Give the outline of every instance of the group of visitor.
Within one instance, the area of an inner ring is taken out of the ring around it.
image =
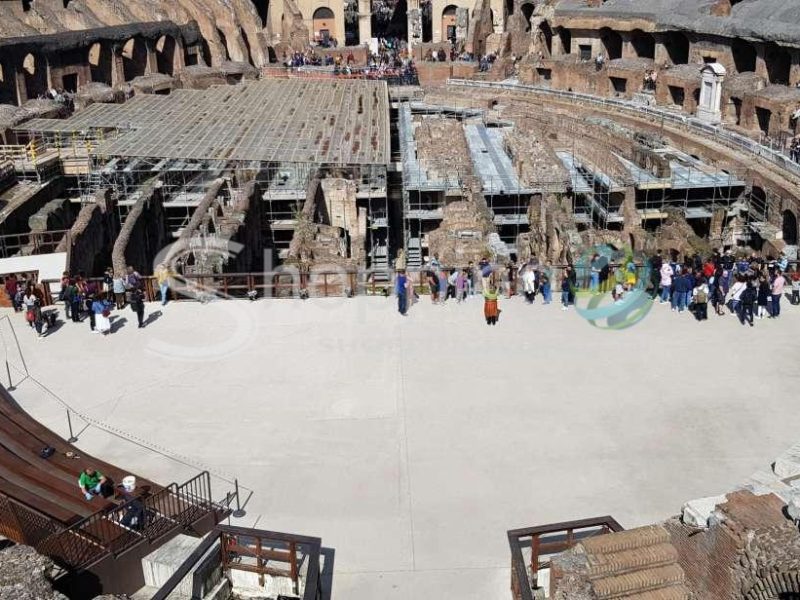
[[[463,268],[443,267],[436,253],[425,265],[419,276],[419,284],[416,289],[404,269],[399,269],[395,284],[399,313],[406,315],[411,304],[419,299],[417,288],[428,291],[434,305],[443,305],[452,300],[461,304],[480,291],[485,301],[484,315],[490,325],[496,324],[499,316],[498,299],[503,294],[507,299],[520,294],[528,304],[535,304],[538,295],[544,305],[552,303],[554,290],[560,292],[560,308],[566,312],[574,304],[577,291],[584,290],[590,294],[610,294],[612,302],[623,304],[627,295],[636,290],[648,293],[655,302],[670,306],[675,313],[689,312],[699,321],[707,321],[709,303],[716,315],[734,314],[740,322],[752,326],[754,319],[781,317],[781,297],[790,289],[792,305],[800,305],[800,268],[789,266],[787,258],[760,257],[755,255],[734,257],[731,251],[713,254],[705,259],[696,254],[681,261],[674,257],[667,259],[659,251],[650,258],[644,275],[631,256],[614,265],[605,257],[595,254],[581,267],[570,265],[556,269],[548,263],[542,263],[534,256],[520,266],[511,260],[503,266],[493,265],[484,257],[477,265],[471,261]]]
[[[138,327],[143,329],[146,325],[145,314],[146,293],[142,276],[129,265],[124,272],[115,272],[109,267],[99,279],[88,278],[82,271],[72,275],[67,272],[63,273],[57,300],[63,303],[65,321],[76,323],[88,321],[90,332],[106,335],[112,332],[112,311],[129,307],[136,314]],[[55,310],[44,310],[45,302],[44,294],[34,277],[13,274],[5,277],[4,286],[15,311],[23,312],[27,322],[40,339],[57,327],[57,314]],[[166,305],[169,299],[169,282],[172,275],[165,263],[156,268],[155,277],[162,306]]]
[[[781,313],[781,300],[787,290],[791,289],[791,304],[800,304],[800,270],[797,265],[790,267],[787,258],[760,257],[755,255],[735,257],[730,250],[722,254],[715,252],[704,260],[698,254],[681,263],[674,260],[665,261],[660,250],[650,261],[652,298],[659,298],[660,304],[669,304],[672,311],[679,313],[686,311],[692,312],[699,321],[707,319],[709,303],[716,315],[735,314],[743,325],[748,324],[752,327],[755,319],[778,319]]]

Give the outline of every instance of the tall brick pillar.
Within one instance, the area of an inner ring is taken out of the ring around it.
[[[145,39],[146,51],[146,61],[145,74],[149,75],[154,73],[158,73],[158,68],[156,44],[155,40]]]
[[[359,41],[360,45],[367,44],[372,36],[371,27],[371,4],[370,0],[358,0],[358,13]],[[416,4],[418,7],[418,0]]]
[[[789,81],[789,86],[793,87],[797,86],[800,82],[800,50],[792,49],[791,52],[791,63]]]
[[[632,37],[630,32],[619,32],[622,39],[622,58],[625,59],[632,58],[636,58],[636,53],[632,43]]]
[[[17,67],[12,71],[15,83],[15,89],[17,100],[17,104],[20,106],[28,100],[25,73],[24,69]]]
[[[124,62],[122,54],[122,50],[123,46],[116,44],[111,46],[111,86],[114,87],[120,86],[125,83]]]
[[[769,75],[766,63],[765,54],[766,56],[766,47],[762,44],[755,44],[756,52],[756,66],[755,73],[763,78],[769,82]]]

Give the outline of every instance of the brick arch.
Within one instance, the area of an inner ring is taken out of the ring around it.
[[[147,47],[144,39],[138,36],[130,38],[122,45],[120,53],[122,57],[124,75],[125,81],[130,81],[136,77],[145,75],[147,68]]]
[[[158,72],[164,74],[173,75],[177,48],[177,42],[171,35],[165,34],[158,39],[155,46]]]
[[[793,210],[787,209],[783,211],[782,218],[782,230],[784,242],[788,245],[798,245],[798,220],[797,215]]]
[[[797,582],[800,577],[800,571],[792,571],[783,573],[772,573],[765,576],[759,577],[752,581],[749,590],[744,596],[744,600],[795,600],[800,598],[800,584]]]

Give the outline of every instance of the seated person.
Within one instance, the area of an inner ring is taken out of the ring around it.
[[[92,500],[95,495],[101,495],[103,486],[106,484],[107,480],[99,471],[88,467],[82,471],[79,478],[79,486],[84,494],[85,498],[89,501]]]

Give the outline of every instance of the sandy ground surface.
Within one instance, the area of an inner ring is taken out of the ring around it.
[[[39,341],[18,315],[11,315],[30,374],[79,411],[121,435],[91,427],[81,430],[79,447],[162,483],[186,480],[202,466],[253,491],[239,524],[322,537],[333,572],[333,599],[348,600],[443,598],[508,598],[510,556],[504,532],[513,528],[610,513],[627,528],[676,515],[685,500],[731,490],[799,439],[795,394],[799,383],[797,361],[800,309],[784,304],[784,317],[745,328],[728,315],[700,323],[659,305],[637,326],[617,332],[593,328],[573,311],[563,312],[556,306],[528,306],[520,299],[501,302],[502,318],[495,328],[484,324],[480,300],[434,307],[425,299],[402,318],[390,298],[188,303],[168,305],[145,329],[137,329],[133,312],[120,312],[121,327],[110,336],[90,335],[88,325],[68,323]],[[63,435],[68,431],[63,407],[30,378],[13,392],[25,409]],[[12,346],[7,354],[14,378],[22,362]],[[220,497],[233,486],[214,476],[215,493]],[[0,330],[10,340],[7,321]]]

